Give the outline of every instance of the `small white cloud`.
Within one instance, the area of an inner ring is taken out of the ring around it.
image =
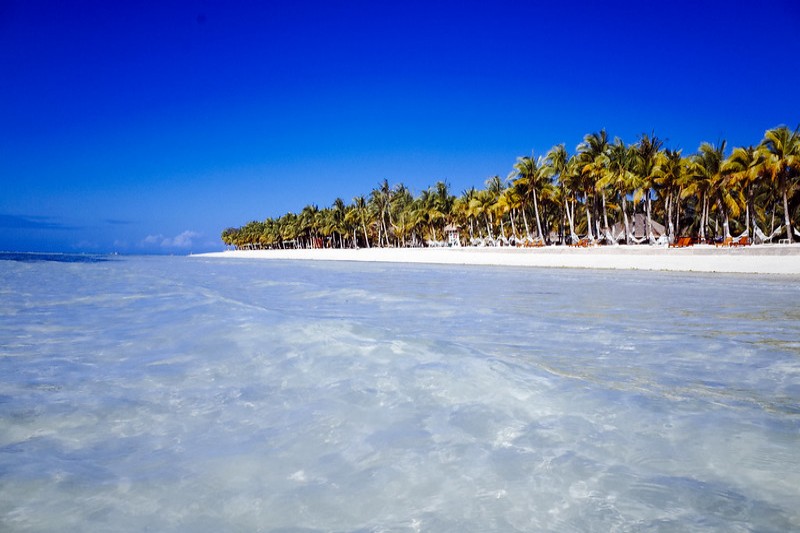
[[[190,248],[193,244],[193,240],[202,235],[196,231],[187,230],[174,237],[165,237],[163,234],[149,235],[143,239],[142,244],[143,246],[152,245],[158,245],[163,248]]]
[[[187,230],[172,239],[171,246],[179,248],[187,248],[192,246],[193,239],[200,236],[200,234],[196,232]]]

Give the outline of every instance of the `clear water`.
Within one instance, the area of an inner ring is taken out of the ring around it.
[[[328,263],[262,262],[191,258],[122,258],[106,261],[0,260],[0,531],[787,531],[800,529],[800,285],[790,278],[628,272]]]

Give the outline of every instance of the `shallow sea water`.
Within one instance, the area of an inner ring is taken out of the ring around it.
[[[351,263],[312,263],[183,258],[115,258],[105,261],[0,260],[0,531],[21,531],[359,531],[800,531],[800,279],[784,277]]]

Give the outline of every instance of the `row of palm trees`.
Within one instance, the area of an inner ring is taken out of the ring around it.
[[[664,141],[653,134],[643,134],[630,146],[617,137],[611,142],[605,130],[586,135],[572,155],[559,143],[542,156],[531,155],[518,158],[506,180],[491,176],[483,189],[470,188],[457,197],[451,194],[447,182],[441,181],[415,196],[402,182],[393,186],[385,179],[366,196],[356,196],[349,205],[339,197],[326,209],[310,204],[300,211],[222,231],[223,243],[240,248],[379,247],[422,246],[443,243],[445,229],[459,232],[460,243],[504,243],[539,242],[553,244],[569,244],[581,238],[598,243],[655,243],[655,226],[664,226],[669,242],[684,234],[705,242],[741,234],[763,243],[778,238],[792,244],[800,234],[795,229],[800,203],[800,130],[781,126],[768,130],[758,146],[736,147],[728,153],[726,142],[702,143],[696,153],[689,155],[664,147]],[[634,219],[647,220],[638,240],[631,226]]]

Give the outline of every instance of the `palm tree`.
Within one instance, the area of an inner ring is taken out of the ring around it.
[[[719,214],[723,217],[724,238],[730,237],[730,221],[729,213],[738,214],[736,203],[729,188],[729,183],[722,171],[722,165],[725,159],[724,153],[727,144],[725,140],[721,140],[717,145],[705,142],[701,143],[698,154],[694,157],[696,172],[708,183],[706,209],[706,219],[708,219],[712,198]]]
[[[502,217],[507,214],[509,217],[512,229],[512,236],[515,242],[518,239],[515,221],[516,211],[522,204],[522,199],[514,187],[507,187],[503,192],[497,202],[495,207],[496,211]]]
[[[411,242],[413,246],[421,246],[425,239],[426,233],[430,229],[427,223],[428,219],[428,212],[427,207],[423,202],[423,194],[413,199],[412,203],[409,205],[406,217],[411,237]]]
[[[367,202],[364,195],[353,197],[354,216],[361,225],[363,232],[365,242],[367,248],[370,248],[369,236],[367,230],[367,219],[369,215],[369,211]]]
[[[309,204],[302,209],[298,222],[299,222],[300,235],[306,235],[306,244],[304,245],[310,248],[317,247],[317,243],[316,241],[320,227],[319,209],[317,205],[313,204]]]
[[[789,200],[791,195],[795,191],[800,173],[800,127],[792,131],[787,127],[783,125],[767,131],[761,145],[768,155],[766,166],[772,181],[781,195],[788,242],[794,243],[792,219]]]
[[[697,224],[697,230],[701,243],[707,240],[706,232],[708,214],[709,192],[711,188],[711,181],[703,170],[702,166],[698,160],[698,154],[693,154],[690,158],[690,164],[685,179],[683,190],[680,198],[685,199],[694,198],[695,223]],[[699,218],[695,217],[699,210]]]
[[[723,163],[722,170],[730,176],[732,183],[742,189],[745,195],[745,232],[750,237],[750,228],[752,222],[753,232],[758,227],[756,219],[755,200],[755,191],[764,182],[767,175],[766,163],[767,155],[763,148],[750,147],[735,147],[728,159]]]
[[[493,217],[494,208],[496,201],[491,191],[487,190],[481,190],[476,193],[474,198],[470,202],[470,210],[473,212],[476,219],[481,215],[483,215],[487,232],[487,237],[494,240],[494,233],[492,228],[494,224]]]
[[[578,160],[581,167],[581,180],[586,202],[585,207],[586,211],[588,236],[590,240],[594,240],[594,235],[592,231],[592,219],[589,207],[589,198],[592,197],[592,208],[596,211],[596,199],[598,191],[598,181],[604,176],[608,163],[608,149],[609,145],[606,131],[604,129],[599,132],[587,134],[577,148]],[[608,225],[604,192],[600,191],[602,198],[602,204],[605,229],[607,233]],[[598,239],[600,237],[599,222],[596,222]]]
[[[398,245],[405,246],[405,239],[410,233],[408,221],[410,217],[409,213],[412,207],[413,200],[413,196],[407,187],[403,184],[399,183],[391,190],[389,213],[389,220]]]
[[[431,209],[439,225],[443,227],[452,221],[455,196],[451,195],[449,191],[449,184],[445,181],[439,180],[434,186],[432,190],[432,204]]]
[[[570,161],[570,157],[563,143],[550,148],[545,157],[545,163],[548,169],[546,173],[557,182],[561,193],[561,214],[559,227],[560,239],[562,245],[565,239],[564,230],[565,221],[568,221],[570,229],[570,239],[574,238],[575,234],[574,225],[574,209],[570,211],[570,199],[575,197],[567,186],[567,173]]]
[[[673,242],[679,231],[680,195],[683,181],[687,166],[687,162],[682,156],[682,150],[675,151],[668,149],[659,153],[657,157],[656,166],[654,170],[655,182],[660,188],[664,199],[669,241]],[[673,220],[673,211],[678,215]]]
[[[283,248],[288,243],[292,243],[294,248],[298,248],[298,241],[302,231],[298,215],[290,212],[282,216],[279,222],[281,244]]]
[[[221,239],[226,246],[234,246],[240,232],[239,228],[229,227],[222,231],[221,235]]]
[[[514,185],[521,193],[523,216],[525,212],[525,201],[529,198],[532,200],[539,238],[544,238],[540,214],[538,198],[542,190],[549,182],[549,171],[544,162],[543,158],[537,158],[532,152],[531,156],[519,157],[513,171],[512,176],[515,176]],[[527,232],[527,218],[525,224]]]
[[[495,175],[487,179],[485,183],[486,187],[486,191],[495,199],[495,201],[499,198],[505,188],[502,180],[499,176]]]
[[[532,198],[533,187],[531,187],[531,181],[526,177],[529,167],[527,164],[530,158],[526,157],[518,157],[516,163],[506,179],[509,185],[505,190],[500,200],[504,212],[510,212],[512,220],[512,231],[515,241],[517,240],[514,218],[518,209],[522,212],[523,223],[525,228],[525,233],[528,240],[532,239],[526,213],[528,203]]]
[[[350,248],[358,248],[358,234],[361,228],[360,225],[359,214],[354,204],[350,204],[346,206],[344,220],[345,234],[350,242]]]
[[[380,246],[385,242],[386,246],[390,246],[388,227],[391,227],[391,201],[392,191],[388,183],[388,180],[384,179],[377,188],[371,191],[370,200],[370,204],[378,221],[378,245]]]
[[[332,204],[330,215],[330,219],[332,230],[339,238],[339,247],[344,248],[343,236],[345,229],[345,223],[346,207],[343,199],[337,197]]]
[[[237,246],[242,248],[251,249],[255,247],[259,241],[259,238],[263,230],[261,223],[257,221],[251,221],[243,226],[241,229]]]
[[[485,213],[489,215],[493,227],[494,225],[494,215],[499,215],[498,218],[500,229],[500,238],[504,238],[505,234],[504,221],[502,215],[502,209],[498,206],[498,202],[505,189],[503,182],[498,175],[491,177],[485,182],[486,186],[486,196],[482,199],[484,203],[483,208]]]
[[[653,134],[649,135],[645,134],[641,134],[639,140],[635,146],[636,159],[633,167],[636,185],[636,190],[634,198],[634,203],[643,199],[645,203],[645,207],[647,223],[647,237],[650,242],[653,242],[652,223],[652,194],[655,184],[655,178],[654,171],[656,167],[658,155],[663,145],[663,141]]]
[[[422,191],[420,196],[417,211],[420,218],[427,224],[432,241],[438,241],[438,237],[436,231],[436,227],[439,221],[444,220],[445,214],[441,210],[437,199],[435,189],[431,188]]]
[[[469,231],[470,241],[474,240],[474,223],[477,218],[476,214],[471,207],[472,202],[475,198],[477,193],[476,188],[472,187],[464,190],[459,198],[454,201],[453,211],[455,216],[461,218],[464,222],[469,224]]]
[[[633,175],[632,171],[635,155],[633,147],[628,147],[620,138],[616,137],[608,150],[608,165],[605,177],[600,180],[599,185],[603,188],[609,188],[616,197],[620,200],[623,217],[626,244],[630,244],[631,229],[627,209],[627,195],[633,192]],[[614,235],[615,243],[618,236]]]

